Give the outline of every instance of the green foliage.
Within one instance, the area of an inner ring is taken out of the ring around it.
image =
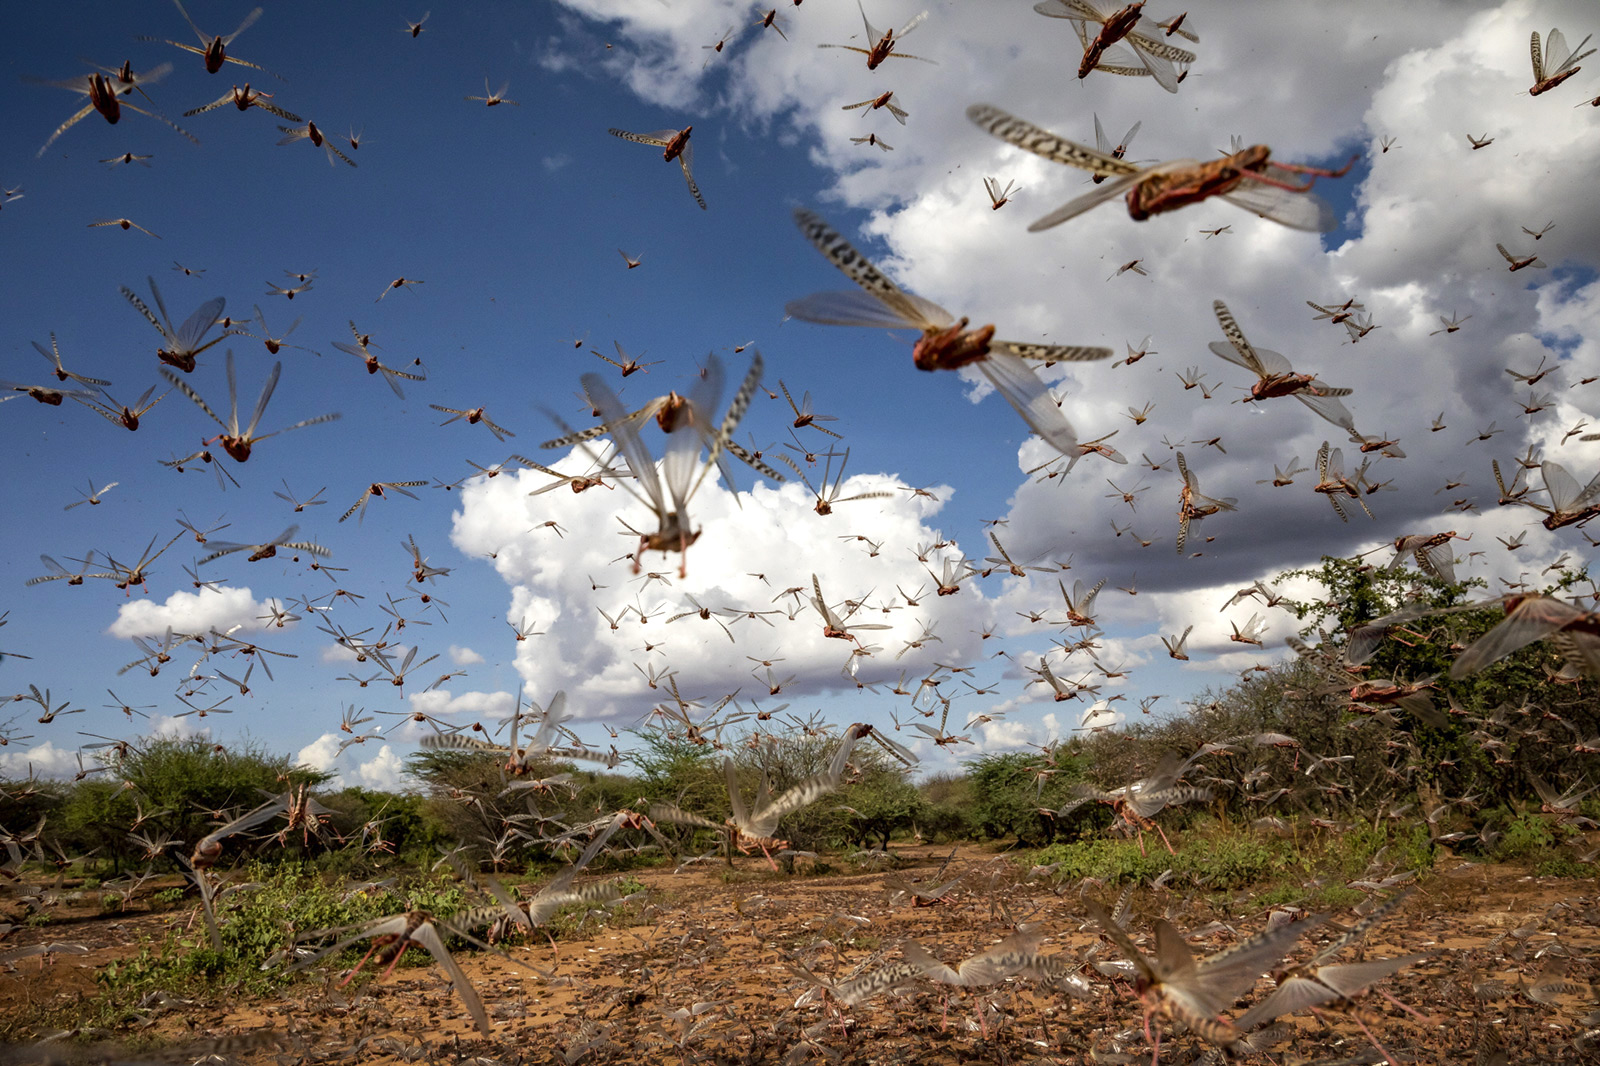
[[[1506,828],[1496,850],[1496,857],[1503,861],[1541,860],[1547,858],[1558,843],[1545,819],[1534,813],[1524,813],[1512,820]]]
[[[1281,604],[1307,624],[1301,630],[1302,639],[1310,639],[1318,629],[1330,624],[1340,630],[1347,631],[1394,611],[1406,603],[1420,601],[1430,607],[1449,607],[1461,602],[1470,587],[1483,588],[1485,583],[1478,579],[1458,584],[1450,584],[1434,577],[1403,568],[1389,569],[1370,566],[1359,560],[1324,555],[1319,566],[1280,573],[1275,580],[1279,584],[1294,579],[1309,579],[1321,585],[1328,595],[1319,599],[1303,601],[1286,598]]]
[[[1344,907],[1362,899],[1366,893],[1347,887],[1346,882],[1367,875],[1374,857],[1382,851],[1382,868],[1426,872],[1432,868],[1433,848],[1425,825],[1413,824],[1400,827],[1366,824],[1298,839],[1265,835],[1214,824],[1172,838],[1177,854],[1171,854],[1147,833],[1143,855],[1137,840],[1100,837],[1052,845],[1018,861],[1027,864],[1061,863],[1055,876],[1059,882],[1095,878],[1109,885],[1150,881],[1171,868],[1175,885],[1229,893],[1250,888],[1252,908],[1292,903],[1313,907]]]
[[[1536,876],[1551,877],[1578,878],[1590,879],[1596,874],[1593,865],[1581,863],[1567,851],[1560,850],[1541,859],[1534,865],[1533,872]]]
[[[1427,826],[1421,823],[1413,822],[1406,826],[1392,831],[1391,836],[1394,846],[1388,854],[1389,859],[1398,859],[1398,869],[1432,870],[1436,856],[1436,850]]]
[[[273,756],[251,740],[226,748],[199,737],[155,737],[110,756],[111,778],[78,783],[65,798],[59,815],[63,847],[100,848],[99,854],[119,863],[142,861],[142,850],[128,840],[125,829],[135,818],[136,802],[151,817],[145,828],[190,844],[209,832],[224,811],[242,812],[291,787],[324,783],[332,774],[294,765],[287,756]]]
[[[470,844],[498,870],[510,866],[523,869],[530,860],[549,858],[545,849],[530,846],[513,830],[519,820],[528,818],[530,797],[525,791],[507,792],[507,785],[513,780],[505,771],[505,756],[491,753],[445,749],[423,749],[411,755],[405,771],[424,783],[428,793],[418,812],[430,836]],[[575,766],[546,759],[532,759],[520,779],[527,781],[541,780],[564,773],[574,774],[574,786],[551,784],[549,792],[567,800],[595,776],[579,772]],[[574,801],[569,813],[576,820],[582,820],[584,811],[595,811],[599,805],[592,793],[584,805]]]
[[[1386,821],[1381,824],[1358,823],[1324,837],[1320,850],[1339,878],[1346,881],[1366,876],[1374,860],[1383,852],[1383,866],[1404,870],[1431,871],[1434,859],[1434,848],[1425,825],[1413,823],[1401,827]]]
[[[426,798],[415,794],[382,792],[351,786],[332,793],[318,795],[317,800],[333,812],[331,829],[339,836],[355,846],[322,856],[318,864],[324,869],[356,874],[387,866],[386,856],[398,856],[397,866],[430,866],[441,847],[451,846],[455,841]]]
[[[1091,877],[1112,885],[1128,881],[1149,882],[1170,868],[1181,883],[1199,884],[1213,890],[1229,890],[1260,884],[1292,873],[1303,873],[1304,863],[1293,847],[1284,842],[1237,832],[1190,836],[1178,842],[1176,854],[1169,853],[1157,840],[1146,840],[1143,854],[1137,841],[1100,838],[1051,845],[1032,857],[1035,864],[1061,863],[1056,875],[1058,879],[1075,880]]]
[[[1307,624],[1301,635],[1309,637],[1324,623],[1336,622],[1342,630],[1325,638],[1333,652],[1343,652],[1343,632],[1413,603],[1433,608],[1455,607],[1453,613],[1432,615],[1393,629],[1367,662],[1364,677],[1411,682],[1433,679],[1432,699],[1453,713],[1428,721],[1401,711],[1401,728],[1364,730],[1387,742],[1400,732],[1413,748],[1414,785],[1426,785],[1445,795],[1477,794],[1492,804],[1509,804],[1535,794],[1534,779],[1582,775],[1587,769],[1560,734],[1542,739],[1521,728],[1511,714],[1553,716],[1579,737],[1600,733],[1600,703],[1580,688],[1551,682],[1552,675],[1566,663],[1557,646],[1549,641],[1535,643],[1469,676],[1453,680],[1448,674],[1459,649],[1469,646],[1505,619],[1497,601],[1475,610],[1464,604],[1467,589],[1477,581],[1455,586],[1405,569],[1377,569],[1348,559],[1324,558],[1320,567],[1284,573],[1277,579],[1308,578],[1320,584],[1325,595],[1312,601],[1286,601]],[[1554,585],[1538,591],[1556,596],[1588,578],[1583,570],[1565,571]],[[1367,780],[1356,780],[1356,792],[1370,792],[1387,760],[1364,761]],[[1310,750],[1325,751],[1297,733]]]
[[[1057,820],[1040,812],[1040,808],[1058,809],[1071,798],[1070,783],[1082,773],[1077,763],[1065,753],[1057,753],[1052,767],[1040,753],[987,753],[968,762],[968,780],[971,793],[970,822],[981,836],[991,838],[1015,836],[1025,847],[1047,844],[1067,826],[1058,826]]]
[[[1213,889],[1231,890],[1260,883],[1293,873],[1297,875],[1305,872],[1300,857],[1290,845],[1274,838],[1262,838],[1240,833],[1226,833],[1201,839],[1189,838],[1175,859],[1174,869]]]
[[[913,788],[905,784],[904,770],[873,743],[865,742],[856,745],[849,761],[858,773],[856,779],[839,791],[783,818],[775,834],[801,850],[820,850],[858,840],[862,829],[880,836],[884,827],[891,833],[908,820],[901,815],[919,801]],[[746,805],[752,805],[763,780],[773,797],[824,771],[839,743],[839,736],[830,729],[807,729],[781,733],[759,732],[732,744],[735,773]],[[865,821],[840,807],[856,807],[858,798],[867,805]]]
[[[1368,897],[1360,890],[1341,884],[1330,884],[1322,887],[1313,898],[1313,902],[1324,908],[1343,908],[1352,907]]]
[[[929,842],[939,843],[971,838],[976,830],[971,818],[972,792],[970,781],[965,774],[943,773],[926,778],[918,787],[921,801],[914,827]]]
[[[691,739],[656,729],[647,729],[634,732],[639,744],[630,756],[631,763],[639,768],[641,793],[649,800],[670,802],[718,821],[727,814],[727,796],[721,768],[721,760],[708,744],[696,744]]]
[[[1061,864],[1055,875],[1058,880],[1071,881],[1093,878],[1109,885],[1130,881],[1148,882],[1161,874],[1172,864],[1171,857],[1162,849],[1141,854],[1138,844],[1134,841],[1096,838],[1049,845],[1033,855],[1031,861],[1038,865]]]
[[[25,780],[12,781],[0,777],[0,825],[14,831],[24,831],[32,828],[43,818],[55,816],[64,800],[70,795],[71,787],[63,782],[31,777]]]
[[[131,861],[139,850],[127,839],[127,828],[136,818],[135,797],[118,783],[102,778],[91,778],[74,785],[64,793],[59,806],[51,819],[50,826],[61,846],[70,852],[96,851],[97,856],[109,857],[119,869],[123,861]]]
[[[838,797],[837,806],[851,808],[844,813],[844,830],[853,844],[861,848],[876,840],[878,846],[887,849],[893,834],[908,830],[922,815],[924,807],[920,793],[899,770],[878,766],[864,772],[861,779],[842,790]]]
[[[360,893],[344,892],[327,884],[308,864],[289,863],[268,867],[257,864],[243,874],[256,885],[227,894],[217,908],[223,950],[214,952],[207,943],[203,924],[197,921],[185,931],[173,930],[160,942],[146,942],[135,957],[109,964],[96,974],[111,1005],[128,1004],[155,988],[173,993],[238,991],[254,995],[269,994],[294,979],[282,965],[262,966],[305,933],[350,925],[411,909],[423,909],[444,918],[462,908],[465,898],[459,886],[446,879],[429,878],[415,883],[403,891],[383,889]],[[354,946],[341,958],[328,961],[330,968],[351,963],[359,956]],[[181,888],[157,893],[155,899],[170,893],[184,894]]]

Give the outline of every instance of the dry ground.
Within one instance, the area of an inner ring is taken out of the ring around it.
[[[1078,886],[1025,881],[1012,860],[979,847],[962,847],[949,868],[966,876],[945,903],[927,908],[891,900],[883,872],[774,874],[758,859],[741,859],[737,873],[711,866],[635,872],[650,890],[649,901],[603,925],[593,921],[559,940],[510,947],[512,962],[480,951],[457,954],[495,1021],[491,1039],[478,1035],[438,966],[400,968],[386,978],[365,974],[341,990],[332,972],[304,980],[273,999],[240,1003],[221,992],[210,1001],[153,1007],[144,1026],[115,1032],[167,1061],[192,1061],[204,1048],[200,1041],[266,1027],[286,1035],[284,1048],[247,1048],[236,1055],[246,1061],[482,1061],[574,1064],[648,1061],[893,1063],[1148,1062],[1139,1006],[1126,989],[1095,975],[1096,1000],[1082,1003],[1021,980],[949,996],[926,980],[839,1013],[795,974],[795,962],[833,982],[899,959],[898,942],[914,938],[950,965],[1003,939],[1018,921],[1038,922],[1049,936],[1045,951],[1075,958],[1099,938],[1087,930]],[[1600,1062],[1600,1042],[1584,1042],[1584,1019],[1596,1006],[1581,990],[1536,1003],[1519,989],[1562,952],[1572,956],[1568,975],[1583,985],[1600,979],[1600,902],[1593,882],[1530,877],[1515,868],[1447,861],[1368,942],[1368,959],[1431,950],[1439,953],[1382,986],[1428,1019],[1421,1023],[1378,995],[1363,1000],[1361,1019],[1398,1062],[1474,1063],[1494,1041],[1520,1064]],[[86,944],[89,955],[27,960],[0,976],[0,1012],[15,1036],[46,1036],[40,1025],[19,1033],[15,1021],[44,1011],[60,1026],[96,994],[95,971],[192,916],[188,906],[164,914],[100,917],[85,907],[38,929],[15,929],[5,947],[50,940]],[[1266,911],[1247,894],[1186,900],[1179,892],[1143,891],[1135,898],[1135,932],[1169,909],[1182,929],[1221,920],[1247,933],[1263,927]],[[1355,1020],[1299,1018],[1271,1061],[1292,1062],[1376,1053]],[[895,849],[906,865],[899,876],[929,876],[950,852],[948,848]],[[1177,1063],[1193,1060],[1203,1045],[1168,1033],[1161,1060]],[[1236,938],[1222,930],[1194,942],[1197,954],[1218,950]],[[1113,891],[1088,889],[1109,902]]]

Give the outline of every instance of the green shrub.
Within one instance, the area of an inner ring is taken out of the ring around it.
[[[1229,833],[1208,836],[1203,839],[1192,837],[1186,838],[1172,864],[1176,872],[1212,889],[1231,890],[1263,882],[1294,872],[1298,874],[1303,872],[1299,859],[1287,842],[1274,839],[1266,840],[1245,834]]]
[[[1032,862],[1039,865],[1060,864],[1055,876],[1061,880],[1079,880],[1091,877],[1112,886],[1127,881],[1151,881],[1173,865],[1173,858],[1164,849],[1149,850],[1143,855],[1135,841],[1098,838],[1051,845],[1042,849],[1032,857]]]
[[[929,843],[943,843],[967,838],[973,835],[975,830],[966,806],[953,804],[930,804],[924,801],[919,809],[914,826]]]
[[[1059,808],[1070,798],[1069,781],[1077,775],[1062,772],[1063,755],[1057,754],[1057,767],[1048,766],[1042,755],[1031,753],[996,753],[981,756],[968,762],[968,778],[971,794],[970,822],[980,836],[990,838],[1015,836],[1023,846],[1048,845],[1065,826],[1059,826],[1056,819],[1040,812],[1042,807]]]
[[[324,869],[353,874],[390,865],[405,867],[430,866],[437,856],[439,848],[453,845],[456,841],[445,824],[437,817],[428,799],[418,794],[376,791],[352,786],[316,797],[332,813],[331,829],[352,847],[322,855],[319,865]]]
[[[1169,853],[1152,834],[1146,834],[1144,855],[1136,840],[1096,838],[1052,845],[1018,861],[1043,865],[1060,862],[1056,877],[1062,880],[1094,878],[1111,885],[1131,881],[1151,881],[1170,868],[1176,884],[1198,886],[1214,891],[1254,890],[1253,906],[1272,906],[1309,900],[1313,905],[1342,906],[1363,898],[1363,893],[1345,887],[1346,881],[1367,872],[1369,862],[1380,848],[1389,847],[1384,865],[1423,871],[1431,868],[1431,848],[1425,827],[1409,826],[1401,830],[1365,825],[1299,846],[1289,840],[1224,829],[1191,832],[1175,838],[1176,854]],[[1307,878],[1320,871],[1328,882],[1322,889],[1307,889]]]
[[[256,887],[244,887],[223,897],[216,908],[223,950],[213,951],[200,918],[182,930],[172,929],[161,942],[147,942],[136,957],[106,965],[97,975],[112,1004],[131,1002],[152,989],[215,993],[234,990],[263,995],[284,986],[294,977],[283,967],[262,965],[307,933],[355,924],[406,910],[421,909],[445,918],[462,908],[465,898],[460,886],[447,879],[428,878],[403,889],[382,889],[354,894],[330,886],[306,864],[288,863],[270,867],[255,864],[240,875]],[[328,960],[328,967],[345,965],[360,957],[352,947],[343,958]],[[154,899],[182,897],[184,888],[171,888],[155,894]]]
[[[1381,866],[1409,870],[1427,871],[1431,869],[1434,861],[1434,847],[1425,825],[1414,823],[1401,827],[1389,822],[1379,824],[1359,823],[1324,838],[1322,848],[1340,878],[1346,881],[1365,876],[1378,853],[1385,850]]]
[[[1324,886],[1316,893],[1314,900],[1318,906],[1325,908],[1349,908],[1367,898],[1366,894],[1360,890],[1343,884],[1330,884]]]
[[[836,808],[849,807],[850,811],[843,811],[842,830],[849,843],[857,847],[873,845],[887,849],[894,834],[908,830],[923,819],[924,806],[918,790],[908,782],[902,772],[882,767],[863,772],[862,779],[844,788],[837,797]],[[831,803],[834,798],[829,796],[823,803]]]
[[[1548,859],[1550,853],[1556,846],[1556,839],[1545,819],[1534,813],[1524,813],[1511,821],[1507,826],[1496,850],[1496,857],[1503,861],[1536,860]]]
[[[223,812],[243,812],[292,787],[324,783],[332,775],[293,763],[288,756],[274,756],[249,740],[225,748],[199,737],[155,737],[108,755],[111,775],[78,783],[65,793],[52,828],[60,828],[59,844],[70,851],[98,849],[98,856],[110,858],[117,867],[145,861],[143,849],[129,841],[126,829],[141,808],[148,819],[143,831],[192,844],[212,830]],[[286,845],[261,847],[263,855],[297,854],[304,849],[296,839]],[[228,842],[230,850],[246,846],[242,837]],[[172,867],[171,850],[158,862]]]
[[[1570,852],[1560,850],[1534,863],[1533,873],[1537,876],[1572,878],[1591,878],[1594,874],[1593,866],[1580,862]]]

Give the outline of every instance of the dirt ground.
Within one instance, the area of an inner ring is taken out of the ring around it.
[[[480,1036],[440,967],[400,967],[387,977],[365,973],[341,990],[336,973],[313,974],[270,1001],[151,1002],[142,1024],[100,1037],[136,1042],[151,1061],[193,1061],[212,1051],[241,1061],[563,1063],[783,1063],[1150,1062],[1140,1005],[1125,982],[1112,982],[1079,960],[1101,938],[1088,927],[1081,892],[1111,904],[1112,890],[1026,879],[1010,858],[980,847],[958,848],[946,876],[964,875],[937,906],[914,906],[887,886],[886,879],[932,877],[950,848],[896,848],[896,871],[775,873],[758,858],[741,858],[736,873],[711,865],[634,872],[649,890],[648,900],[606,923],[596,919],[558,940],[511,946],[512,962],[485,952],[458,951],[457,959],[488,1007],[494,1035]],[[1516,869],[1448,860],[1366,944],[1365,959],[1436,952],[1379,986],[1421,1017],[1374,993],[1362,999],[1357,1014],[1300,1015],[1289,1021],[1269,1061],[1381,1061],[1362,1025],[1398,1063],[1485,1063],[1498,1047],[1512,1064],[1600,1063],[1594,983],[1600,976],[1600,893],[1593,882],[1531,877]],[[83,906],[40,928],[13,929],[3,949],[50,941],[84,944],[90,953],[26,959],[0,975],[0,1015],[25,1019],[47,1009],[58,1023],[96,994],[95,971],[193,916],[187,906],[163,914],[101,917]],[[914,939],[951,966],[1009,936],[1020,922],[1040,923],[1047,954],[1061,956],[1093,981],[1094,999],[1078,1000],[1017,977],[987,988],[955,989],[920,979],[842,1011],[799,968],[834,983],[900,960],[900,942]],[[1150,922],[1167,913],[1202,957],[1266,926],[1266,910],[1247,894],[1201,900],[1171,890],[1137,892],[1130,928],[1148,952]],[[1164,1022],[1161,1060],[1194,1061],[1208,1046]],[[1549,966],[1566,967],[1567,983],[1536,984]],[[238,1036],[270,1029],[279,1043],[254,1045]],[[1107,943],[1091,962],[1120,957]],[[21,1046],[0,1050],[0,1060],[24,1056]],[[1318,930],[1306,943],[1325,943],[1331,934]]]

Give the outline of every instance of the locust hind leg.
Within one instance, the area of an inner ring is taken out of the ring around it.
[[[1154,827],[1160,835],[1164,843],[1171,854],[1175,855],[1176,853],[1159,824],[1155,824]]]
[[[407,938],[401,942],[399,949],[384,972],[382,976],[385,979],[389,977],[406,951],[413,942],[411,939]]]
[[[374,953],[381,947],[387,946],[391,941],[381,937],[376,939],[368,951],[353,970],[341,981],[337,987],[342,988],[347,986],[361,970]]]
[[[1315,167],[1303,164],[1285,163],[1273,161],[1271,165],[1277,168],[1297,173],[1306,174],[1315,177],[1330,177],[1335,178],[1345,176],[1361,156],[1358,152],[1352,156],[1345,166],[1337,170]]]

